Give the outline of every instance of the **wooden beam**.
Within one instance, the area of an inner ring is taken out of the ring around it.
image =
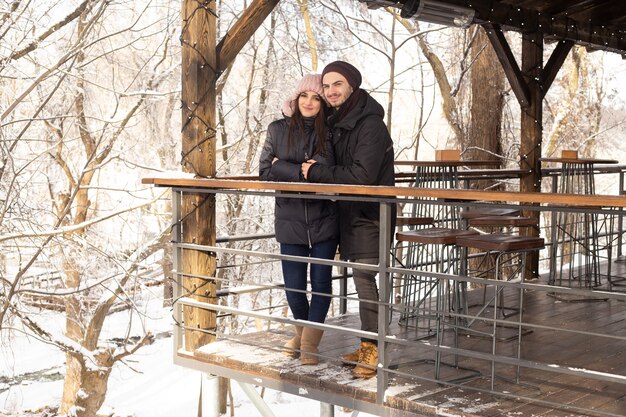
[[[574,44],[572,41],[560,41],[552,53],[542,72],[540,80],[541,87],[543,91],[543,98],[547,93],[552,83]]]
[[[218,73],[223,73],[234,60],[239,52],[248,41],[277,4],[280,0],[254,0],[247,8],[242,15],[229,30],[217,46]]]
[[[483,24],[484,28],[491,43],[502,66],[513,91],[522,109],[529,107],[530,92],[508,43],[499,25],[487,24]]]

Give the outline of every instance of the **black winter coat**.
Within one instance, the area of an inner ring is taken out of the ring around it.
[[[306,119],[304,124],[305,130],[303,137],[294,137],[290,146],[288,142],[288,130],[290,118],[284,118],[272,122],[268,127],[267,137],[260,156],[259,171],[262,180],[269,181],[304,182],[301,172],[301,164],[311,158],[323,165],[334,165],[335,161],[332,146],[329,141],[324,154],[313,154],[316,147],[316,137],[312,120]],[[275,231],[277,241],[281,243],[311,245],[333,239],[338,240],[338,215],[336,203],[328,200],[319,199],[285,198],[275,197]],[[274,157],[280,159],[272,164]]]
[[[313,182],[321,182],[343,184],[380,185],[395,186],[393,143],[383,119],[384,111],[381,105],[363,90],[357,90],[361,96],[355,107],[330,129],[331,131],[337,166],[326,166],[313,163],[308,172],[308,181]],[[380,226],[379,217],[379,204],[374,202],[346,201],[339,201],[340,237],[340,251],[342,259],[352,260],[356,259],[375,258],[379,256],[378,242]],[[392,214],[392,234],[395,226],[395,205]]]

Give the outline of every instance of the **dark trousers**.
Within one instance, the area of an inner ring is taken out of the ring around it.
[[[289,306],[294,318],[312,321],[320,323],[324,323],[331,301],[331,297],[318,294],[312,294],[309,301],[305,292],[288,291],[292,289],[305,291],[307,287],[307,269],[310,264],[310,272],[311,290],[315,293],[332,295],[332,266],[328,265],[313,264],[283,260],[282,267],[287,300]],[[334,259],[337,247],[337,241],[333,240],[314,244],[313,246],[293,244],[280,244],[281,254],[285,255],[302,256],[326,259]]]
[[[378,273],[377,271],[359,269],[353,268],[353,278],[355,286],[359,299],[359,312],[361,323],[361,329],[365,331],[378,332],[378,307],[379,295],[376,277]],[[376,258],[365,258],[363,259],[354,259],[353,261],[359,263],[377,265],[380,259]],[[366,338],[362,338],[362,341],[367,341],[376,343],[376,340]]]

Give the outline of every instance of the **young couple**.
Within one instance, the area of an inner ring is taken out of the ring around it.
[[[284,104],[282,110],[285,117],[270,124],[260,160],[260,178],[269,181],[303,181],[340,184],[394,185],[393,144],[383,120],[385,110],[367,92],[359,88],[362,80],[361,73],[351,64],[341,61],[336,61],[327,65],[320,75],[305,75],[298,84],[293,94]],[[276,197],[275,230],[282,254],[329,259],[334,259],[338,241],[341,258],[358,263],[378,264],[379,206],[376,202],[313,200]],[[313,293],[309,303],[306,293],[308,263],[282,260],[282,265],[287,301],[295,319],[323,323],[330,305],[332,289],[332,266],[311,264],[310,279]],[[359,311],[362,331],[378,332],[378,290],[375,271],[353,269],[353,277],[359,300]],[[285,345],[287,355],[298,356],[303,364],[318,364],[318,346],[324,331],[306,326],[296,326],[296,335]],[[349,363],[356,364],[352,372],[355,377],[366,378],[375,375],[378,356],[376,340],[364,338],[355,352],[340,356]]]

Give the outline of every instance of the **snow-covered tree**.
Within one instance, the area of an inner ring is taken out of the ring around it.
[[[2,87],[1,168],[0,250],[7,255],[2,275],[0,327],[21,330],[62,349],[66,355],[66,375],[60,410],[61,415],[94,416],[104,400],[108,378],[113,365],[152,341],[151,330],[130,325],[115,336],[115,343],[101,333],[111,310],[127,309],[129,321],[143,322],[141,304],[137,299],[144,284],[140,272],[145,260],[164,247],[168,230],[164,220],[154,213],[164,191],[141,188],[138,179],[151,170],[172,167],[175,145],[170,119],[178,97],[179,50],[176,40],[179,8],[167,0],[146,2],[89,0],[81,2],[59,1],[43,6],[36,2],[13,2],[0,21],[0,82]],[[66,326],[63,334],[51,330],[33,306],[46,301],[64,311]],[[42,276],[57,277],[44,282]]]

